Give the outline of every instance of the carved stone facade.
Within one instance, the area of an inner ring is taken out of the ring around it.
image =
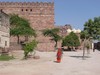
[[[0,47],[3,48],[9,48],[10,39],[9,30],[9,16],[3,12],[1,10],[0,13]]]

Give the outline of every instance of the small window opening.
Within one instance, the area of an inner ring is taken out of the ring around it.
[[[7,46],[7,41],[5,41],[5,46]]]
[[[23,11],[23,9],[20,10]]]
[[[25,10],[28,11],[28,9]]]
[[[32,11],[32,9],[29,10]]]

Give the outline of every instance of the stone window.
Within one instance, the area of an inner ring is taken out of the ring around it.
[[[20,10],[23,11],[23,9]]]
[[[28,11],[28,9],[25,10]]]
[[[5,41],[5,46],[7,46],[7,41]]]
[[[32,9],[29,10],[32,11]]]

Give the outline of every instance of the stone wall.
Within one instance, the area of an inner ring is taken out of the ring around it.
[[[53,50],[54,46],[53,48],[54,43],[50,43],[52,42],[48,39],[51,37],[44,37],[42,34],[41,30],[48,28],[54,28],[54,3],[52,2],[0,2],[0,10],[1,10],[6,13],[9,14],[16,14],[20,16],[21,17],[25,18],[30,22],[30,26],[34,29],[35,29],[37,33],[37,38],[35,39],[39,42],[38,45],[37,49],[40,50],[44,51],[46,50],[50,50],[48,49]],[[15,43],[17,42],[17,38],[13,37],[12,36],[10,40],[11,42],[11,49],[21,49],[21,47]],[[25,39],[21,37],[21,39],[20,37],[21,41],[22,41]],[[30,40],[31,38],[31,40],[35,38],[31,37]],[[49,44],[50,46],[50,47],[48,46]],[[16,47],[15,45],[16,44]]]
[[[3,12],[1,10],[0,12],[0,47],[2,48],[6,47],[4,48],[9,48],[10,37],[9,39],[10,36],[9,33],[9,16]]]
[[[18,14],[20,16],[25,18],[29,20],[30,24],[33,29],[41,30],[47,28],[53,28],[54,26],[54,3],[49,2],[45,3],[47,2],[42,3],[44,2],[0,2],[0,10],[1,10],[8,14]]]
[[[42,31],[44,29],[58,27],[56,28],[60,28],[60,33],[59,33],[62,37],[67,35],[67,29],[70,28],[71,30],[71,26],[70,25],[60,26],[54,26],[54,14],[55,16],[54,11],[54,3],[52,2],[0,2],[0,10],[8,14],[16,14],[20,16],[21,17],[25,18],[30,22],[30,26],[34,29],[36,30],[37,34],[36,40],[39,42],[38,45],[36,49],[40,51],[52,51],[56,50],[54,48],[55,42],[50,40],[52,38],[48,37],[43,36]],[[18,50],[22,48],[21,46],[17,44],[17,38],[15,37],[11,37],[10,40],[11,44],[10,49],[14,49]],[[58,47],[61,47],[61,42],[62,41],[58,42]],[[24,41],[24,37],[20,37],[20,40],[23,41]],[[28,40],[30,40],[34,39],[34,37],[32,37]]]

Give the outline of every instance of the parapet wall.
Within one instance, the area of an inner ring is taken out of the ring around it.
[[[45,6],[43,7],[49,6],[53,6],[54,4],[54,2],[0,2],[0,6],[16,6],[14,7],[18,6],[22,7],[20,6],[27,6],[34,7],[39,6],[37,7]]]

